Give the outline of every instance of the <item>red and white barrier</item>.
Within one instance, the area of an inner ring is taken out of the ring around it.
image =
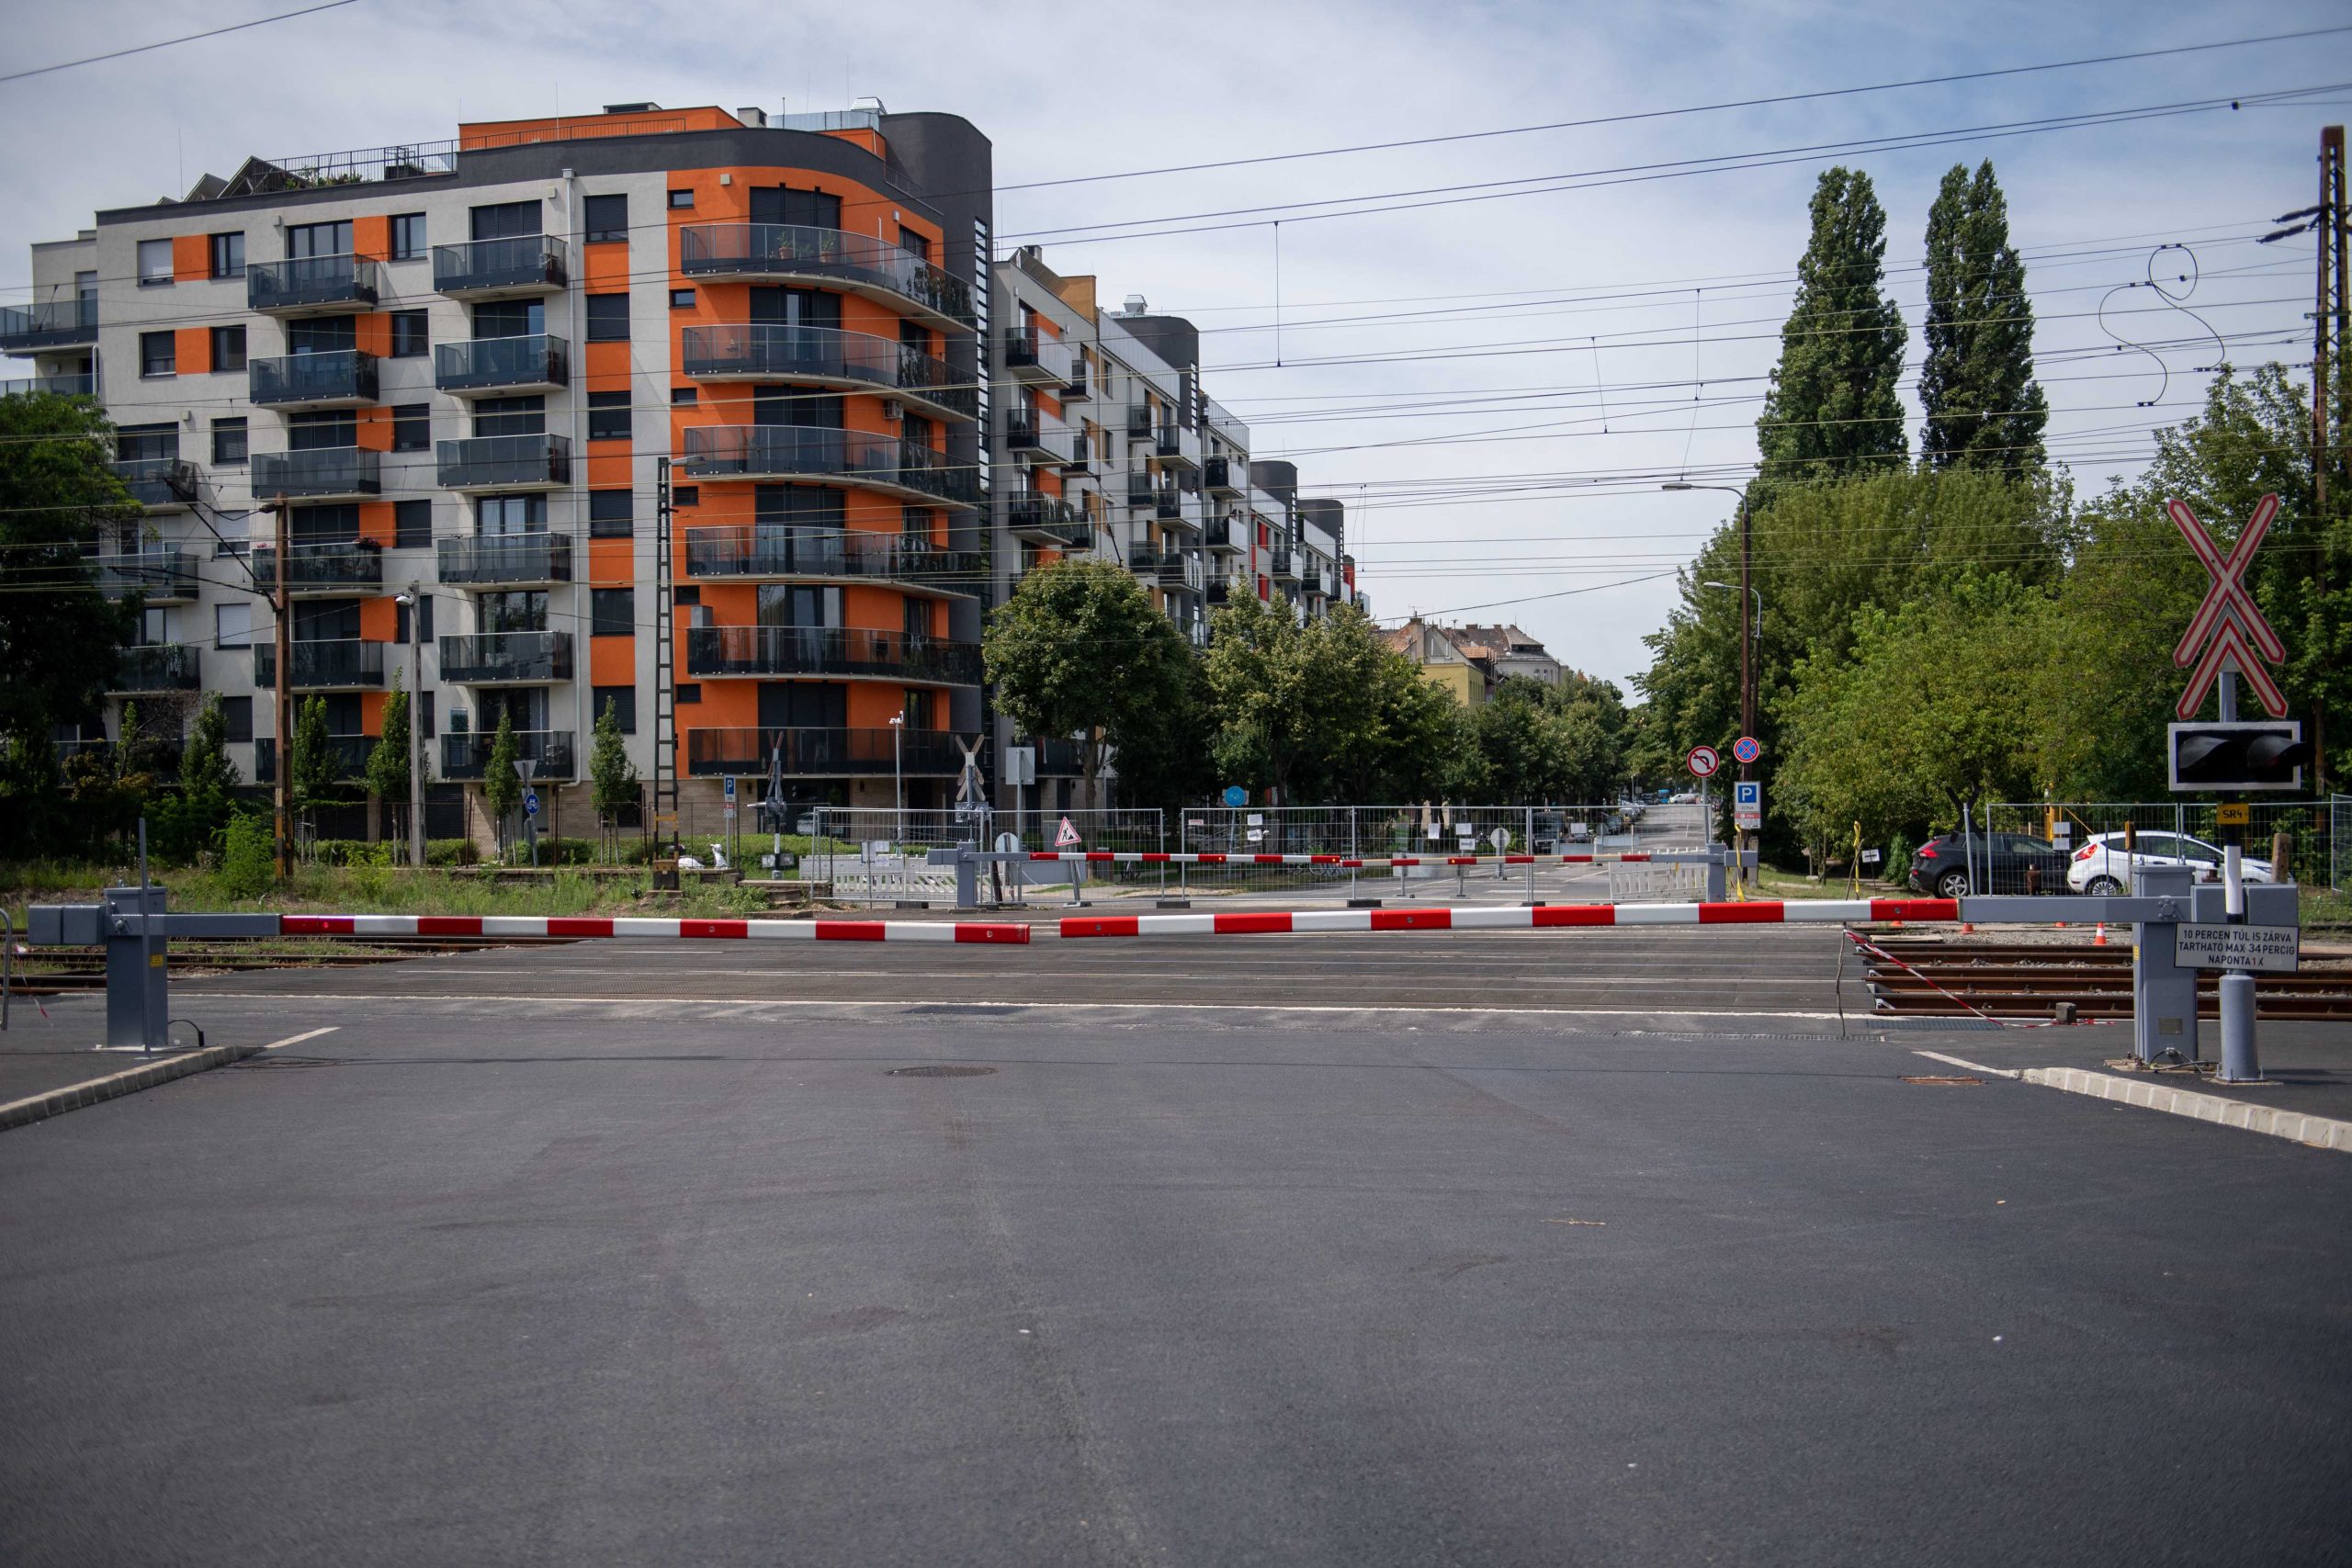
[[[1671,863],[1706,863],[1705,852],[1632,852],[1614,853],[1572,853],[1539,856],[1532,854],[1360,857],[1314,853],[1257,853],[1080,851],[1039,851],[1009,857],[1035,862],[1159,864],[1304,865],[1350,869],[1384,869],[1391,867]]]
[[[1947,922],[1960,919],[1958,900],[1931,898],[1411,908],[1077,916],[1032,922],[390,915],[284,915],[278,920],[281,937],[507,937],[904,942],[996,944],[1098,938],[1747,924],[1847,924],[1876,921]]]

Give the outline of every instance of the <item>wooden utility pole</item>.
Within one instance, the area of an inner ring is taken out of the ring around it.
[[[281,884],[291,879],[290,813],[290,781],[293,769],[292,676],[290,666],[290,561],[288,552],[289,515],[287,496],[281,491],[267,509],[274,517],[274,633],[276,761],[274,797],[276,876]]]
[[[2319,198],[2313,220],[2316,257],[2312,423],[2312,448],[2314,524],[2318,536],[2315,583],[2324,599],[2329,589],[2330,481],[2340,457],[2335,447],[2346,427],[2347,390],[2343,360],[2347,301],[2346,269],[2346,221],[2344,126],[2330,126],[2321,131]],[[2312,729],[2312,768],[2315,792],[2324,794],[2327,787],[2325,703],[2315,705]]]

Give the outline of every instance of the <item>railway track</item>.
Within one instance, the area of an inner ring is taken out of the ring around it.
[[[266,951],[266,945],[251,942],[173,942],[168,950],[169,973],[176,979],[273,969],[358,967],[500,948],[568,945],[572,939],[536,937],[431,938],[389,937],[364,942],[308,944],[296,951]],[[43,997],[103,991],[105,981],[105,954],[100,948],[52,948],[19,953],[10,990],[19,997]]]
[[[1882,936],[1871,942],[1885,957],[1862,951],[1866,981],[1876,1012],[1884,1016],[2050,1018],[2059,1003],[2072,1003],[2077,1019],[2124,1020],[2132,1015],[2132,954],[2128,943],[2105,949],[1996,942],[1968,943]],[[2256,1015],[2268,1019],[2352,1020],[2352,960],[2306,957],[2300,974],[2256,976]],[[2199,977],[2199,1016],[2217,1017],[2217,974]]]

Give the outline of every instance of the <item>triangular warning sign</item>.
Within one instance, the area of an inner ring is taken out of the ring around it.
[[[1067,815],[1060,818],[1059,827],[1056,836],[1055,844],[1057,849],[1067,849],[1079,846],[1081,842],[1081,837]]]

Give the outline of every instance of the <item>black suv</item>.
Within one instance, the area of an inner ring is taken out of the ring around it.
[[[2070,891],[2067,881],[2068,857],[2064,852],[2039,838],[2013,833],[1975,834],[1972,841],[1950,832],[1928,840],[1915,852],[1906,879],[1914,891],[1943,897],[1955,897],[1970,892],[1969,854],[1973,852],[1976,893],[2022,894],[2030,891],[2029,871],[2040,870],[2039,892],[2059,894]]]

